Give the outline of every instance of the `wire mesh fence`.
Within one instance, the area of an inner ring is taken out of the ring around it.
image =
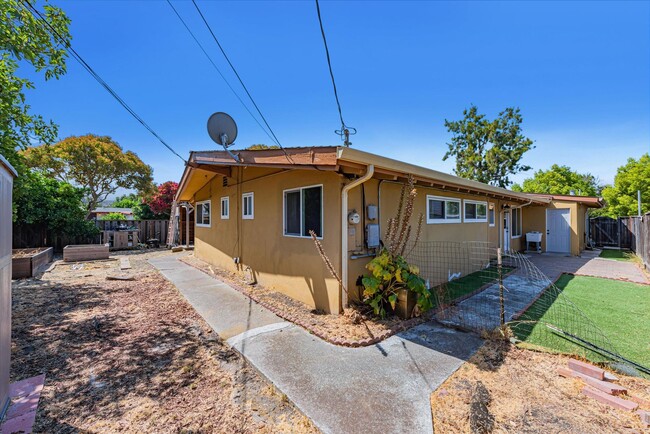
[[[420,268],[420,274],[426,281],[435,299],[435,318],[443,324],[480,333],[507,325],[518,340],[559,351],[578,355],[597,362],[621,362],[643,372],[644,367],[622,357],[604,332],[567,297],[525,254],[509,251],[502,251],[488,242],[459,242],[421,241],[406,248],[406,260]]]

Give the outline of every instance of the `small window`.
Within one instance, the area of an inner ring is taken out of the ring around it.
[[[229,219],[229,197],[222,197],[221,200],[221,219]]]
[[[318,237],[322,237],[323,231],[323,211],[322,186],[313,186],[284,191],[284,236],[310,237],[310,230],[314,231]]]
[[[522,208],[513,208],[511,213],[512,223],[512,233],[511,238],[517,238],[522,236]]]
[[[461,220],[460,212],[461,206],[461,202],[459,199],[431,196],[427,196],[427,224],[438,223],[459,223]]]
[[[211,203],[208,199],[208,201],[197,202],[195,207],[196,225],[200,227],[210,227],[211,221]]]
[[[487,203],[483,202],[468,200],[464,200],[464,222],[487,222]]]
[[[244,193],[242,196],[242,219],[254,219],[254,195],[251,191],[250,193]]]
[[[488,214],[488,218],[489,226],[494,227],[495,225],[495,205],[494,203],[490,203],[489,205]]]

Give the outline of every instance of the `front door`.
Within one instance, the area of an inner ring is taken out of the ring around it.
[[[548,209],[546,217],[547,218],[546,233],[546,252],[566,253],[570,253],[570,237],[571,233],[570,218],[570,209]]]
[[[505,211],[504,213],[503,211],[503,241],[502,245],[504,251],[509,251],[510,249],[510,213],[509,211]]]

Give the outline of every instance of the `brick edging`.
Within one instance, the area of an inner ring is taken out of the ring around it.
[[[331,344],[346,347],[356,348],[368,346],[376,344],[398,333],[409,329],[426,321],[421,317],[408,319],[375,336],[361,339],[348,339],[331,336],[299,318],[299,316],[288,313],[277,307],[270,305],[254,294],[249,293],[243,289],[239,284],[228,279],[224,279],[233,288],[278,316],[301,327],[310,333]],[[223,280],[196,265],[183,260],[185,258],[178,258],[178,260],[200,271],[217,280]]]

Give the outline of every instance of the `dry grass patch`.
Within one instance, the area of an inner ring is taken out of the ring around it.
[[[493,433],[587,433],[610,432],[637,433],[644,431],[636,414],[611,408],[585,396],[580,392],[584,385],[580,380],[563,378],[557,374],[557,367],[568,365],[566,356],[535,352],[518,348],[502,340],[490,340],[431,396],[431,403],[435,432],[471,432],[471,409],[477,383],[482,383],[490,394],[488,410],[494,420]],[[643,398],[650,399],[650,381],[616,374],[620,379],[619,383]]]
[[[13,282],[13,307],[12,382],[45,372],[46,380],[34,430],[49,433],[80,432],[315,432],[316,428],[278,393],[268,391],[269,383],[250,367],[216,335],[173,286],[146,262],[146,258],[167,252],[129,253],[136,281],[106,281],[105,276],[116,273],[117,261],[88,262],[81,264],[61,264],[41,278]]]

